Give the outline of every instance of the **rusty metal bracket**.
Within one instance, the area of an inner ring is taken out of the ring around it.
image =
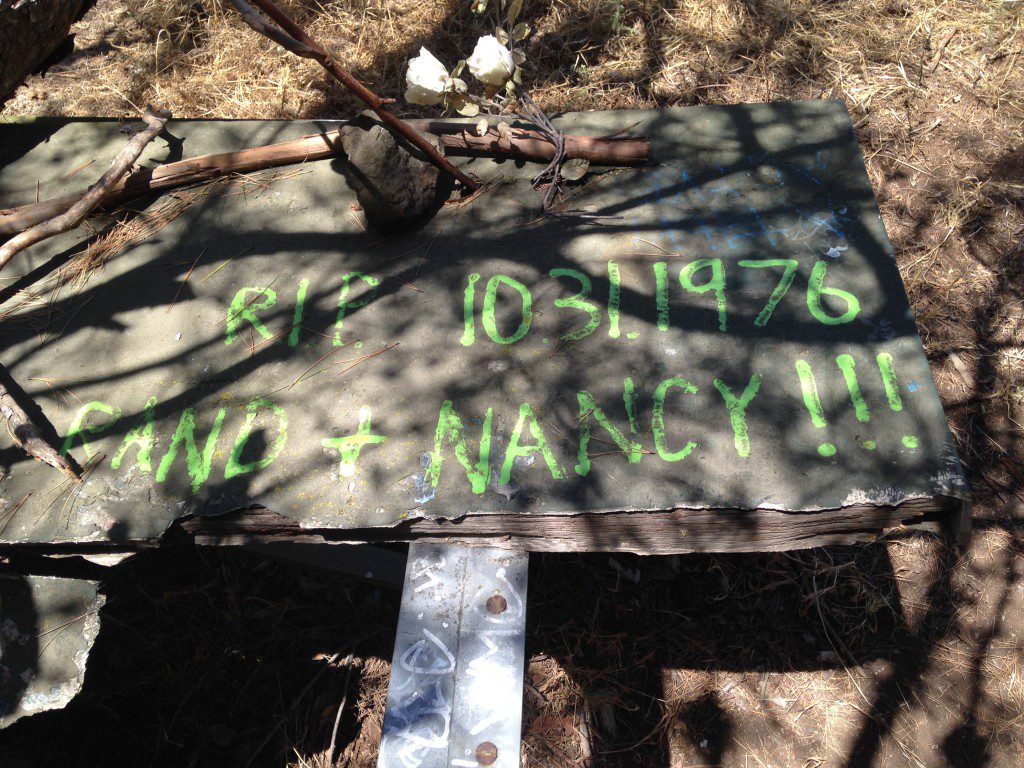
[[[508,549],[413,543],[409,551],[378,764],[378,768],[474,768],[479,765],[518,768],[520,756],[528,554]]]

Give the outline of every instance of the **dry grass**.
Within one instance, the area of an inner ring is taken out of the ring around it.
[[[893,541],[884,547],[753,557],[654,558],[629,562],[643,573],[640,584],[625,583],[604,557],[535,558],[531,576],[530,653],[524,727],[524,765],[580,766],[589,747],[596,765],[749,766],[1012,766],[1024,763],[1024,660],[1022,607],[1024,467],[1024,3],[1019,0],[835,2],[800,0],[560,0],[525,3],[530,25],[528,87],[548,110],[585,110],[827,97],[842,98],[849,108],[975,498],[980,531],[966,553],[923,539]],[[22,88],[2,113],[135,116],[148,101],[171,109],[176,117],[281,118],[346,116],[360,107],[317,67],[283,53],[245,28],[218,1],[129,3],[101,0],[81,23],[75,57]],[[152,631],[191,660],[218,680],[225,663],[215,654],[243,655],[238,686],[251,674],[277,713],[297,683],[280,679],[300,652],[349,652],[342,642],[366,629],[338,752],[342,765],[373,765],[380,730],[394,617],[369,588],[350,588],[344,600],[329,599],[331,632],[323,633],[324,608],[311,605],[290,617],[293,632],[308,630],[320,643],[292,645],[275,628],[272,647],[260,650],[213,609],[249,592],[247,571],[232,553],[217,553],[172,591],[161,591],[168,576],[139,566],[141,598],[115,613],[123,625],[95,662],[122,687],[134,681],[114,672],[121,662],[111,649]],[[384,96],[400,96],[406,59],[423,44],[451,64],[493,23],[471,15],[468,1],[374,0],[315,3],[295,0],[283,3],[367,83]],[[256,706],[243,708],[255,725],[231,736],[224,750],[205,737],[224,692],[133,657],[129,661],[164,733],[176,758],[208,762],[226,751],[239,754],[276,721]],[[339,686],[334,682],[285,724],[265,764],[323,765],[331,720]],[[98,682],[62,721],[71,740],[102,722],[116,728],[118,688]],[[284,594],[319,599],[332,588],[274,568],[257,580],[278,610]],[[231,618],[252,630],[266,620],[261,607],[230,605]],[[191,625],[205,638],[187,642],[166,615],[184,620],[197,611],[210,623]],[[166,647],[147,634],[152,654],[163,657]],[[49,725],[22,725],[26,739]]]
[[[14,292],[15,286],[3,286],[3,291],[11,291],[13,295],[0,294],[0,323],[24,323],[36,329],[41,338],[46,338],[53,323],[62,319],[54,316],[54,306],[67,294],[76,295],[82,292],[89,280],[102,270],[109,261],[135,245],[146,241],[194,205],[210,195],[259,197],[267,191],[275,180],[301,175],[309,171],[300,166],[287,169],[274,169],[242,174],[235,174],[173,190],[140,209],[135,201],[95,215],[84,224],[90,237],[60,256],[63,262],[47,276],[32,284]]]

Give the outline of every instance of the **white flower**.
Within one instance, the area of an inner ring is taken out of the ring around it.
[[[406,76],[407,89],[405,93],[405,99],[410,103],[420,105],[436,105],[443,101],[448,78],[448,73],[444,65],[425,48],[421,47],[419,55],[409,61]]]
[[[472,54],[467,61],[468,68],[476,78],[487,85],[496,86],[503,86],[514,73],[515,67],[512,55],[507,48],[503,45],[493,35],[488,35],[479,38]]]

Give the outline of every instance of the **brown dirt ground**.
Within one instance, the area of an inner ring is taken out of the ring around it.
[[[974,494],[976,535],[965,550],[928,538],[895,538],[881,545],[756,556],[659,558],[551,556],[531,558],[523,754],[524,766],[914,766],[1018,766],[1024,764],[1024,530],[1024,4],[1020,0],[947,2],[763,0],[558,0],[525,3],[524,16],[535,29],[527,46],[530,90],[547,109],[575,110],[829,97],[844,98],[851,113],[932,366]],[[108,583],[103,632],[91,657],[85,692],[65,711],[26,719],[0,736],[1,765],[260,765],[325,766],[335,710],[346,702],[337,742],[338,766],[374,765],[398,603],[393,593],[230,551],[162,551],[133,559]],[[79,24],[73,57],[23,86],[0,114],[135,115],[147,101],[171,109],[177,117],[335,117],[351,114],[358,106],[314,65],[286,56],[242,27],[219,1],[101,1]],[[426,2],[409,0],[292,1],[285,4],[359,76],[384,95],[399,96],[405,61],[422,43],[450,62],[493,22],[470,14],[468,0]],[[355,654],[351,674],[337,664],[300,698],[326,656]]]

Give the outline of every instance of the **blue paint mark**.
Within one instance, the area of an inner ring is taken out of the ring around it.
[[[663,233],[667,233],[668,239],[674,243],[680,243],[679,233],[676,226],[666,218],[663,211],[664,205],[664,198],[660,182],[658,178],[658,170],[654,169],[650,174],[657,203],[656,207],[660,223],[662,226]]]
[[[436,488],[426,480],[426,474],[429,469],[431,458],[429,453],[423,452],[420,456],[421,471],[414,476],[415,485],[413,490],[415,502],[421,504],[426,503],[434,499],[436,495]]]
[[[685,169],[680,169],[679,179],[682,187],[696,192],[702,203],[706,203],[703,195],[700,191],[694,184],[692,179]],[[712,251],[717,250],[717,246],[713,244],[714,240],[713,232],[702,217],[698,214],[694,217],[698,227],[704,235],[707,241],[710,245]]]
[[[776,246],[776,242],[774,237],[768,228],[766,228],[756,208],[752,206],[750,210],[756,221],[761,234],[765,237],[772,246]]]
[[[920,387],[919,383],[915,381],[911,381],[908,385],[908,390],[912,393],[917,391]]]

